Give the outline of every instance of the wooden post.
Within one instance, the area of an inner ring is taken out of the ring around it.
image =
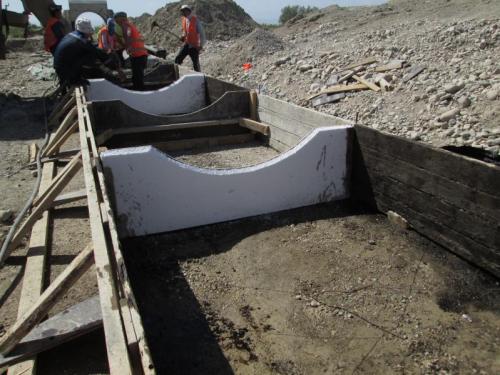
[[[250,118],[255,121],[258,121],[258,95],[256,91],[255,90],[251,90],[250,93]]]
[[[268,136],[270,133],[270,128],[269,126],[253,120],[244,118],[242,118],[238,121],[240,126],[262,134]]]
[[[86,271],[93,264],[93,256],[92,258],[93,249],[91,244],[84,249],[43,293],[38,299],[36,303],[27,311],[23,315],[8,331],[4,338],[0,343],[0,352],[5,355],[9,353],[30,331],[34,327],[44,318],[49,311],[67,291]]]

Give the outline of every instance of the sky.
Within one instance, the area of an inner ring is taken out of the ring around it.
[[[236,2],[246,10],[257,22],[264,23],[277,23],[282,8],[287,5],[306,5],[311,6],[324,7],[335,4],[343,6],[368,5],[383,4],[386,0],[311,0],[307,1],[303,0],[236,0]],[[146,12],[152,14],[159,8],[172,1],[158,0],[108,0],[108,6],[115,11],[125,11],[131,16],[138,16]],[[21,0],[2,0],[2,4],[9,4],[9,9],[17,11],[22,10],[22,5]],[[56,3],[63,5],[64,10],[68,8],[68,0],[55,0]]]

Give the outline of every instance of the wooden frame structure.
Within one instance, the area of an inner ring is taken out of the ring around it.
[[[51,124],[61,124],[51,138],[43,155],[47,160],[43,167],[42,183],[39,195],[33,204],[32,212],[17,231],[8,250],[9,254],[19,245],[26,234],[31,230],[31,235],[17,321],[0,341],[0,352],[4,359],[42,319],[68,289],[95,263],[100,299],[102,322],[104,328],[110,374],[155,374],[141,320],[130,284],[121,251],[113,215],[106,190],[102,167],[99,161],[97,146],[82,88],[77,88],[59,103],[50,117]],[[56,206],[87,198],[92,241],[43,292],[44,272],[47,253],[50,209]],[[60,147],[76,132],[79,132],[80,149],[63,169],[54,177]],[[34,374],[36,370],[36,358],[27,359],[22,355],[8,363],[16,363],[9,368],[9,374]],[[84,171],[85,189],[61,195],[62,191],[80,169]]]

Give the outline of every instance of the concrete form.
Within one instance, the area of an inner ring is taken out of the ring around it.
[[[116,209],[121,226],[121,237],[149,235],[269,213],[347,198],[349,194],[349,175],[348,160],[351,126],[317,128],[293,149],[268,162],[252,167],[230,170],[203,169],[181,163],[150,146],[115,150],[102,153],[100,158],[108,172],[115,199]]]
[[[109,101],[119,100],[127,106],[137,111],[152,115],[166,115],[183,114],[197,111],[206,106],[206,93],[205,76],[202,74],[191,74],[184,76],[170,86],[154,91],[141,92],[128,90],[114,84],[104,79],[96,79],[90,80],[90,84],[86,92],[87,100],[92,102]]]

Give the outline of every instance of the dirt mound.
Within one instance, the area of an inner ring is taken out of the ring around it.
[[[207,63],[211,68],[216,71],[216,74],[227,74],[233,70],[241,70],[242,64],[255,62],[259,59],[268,57],[273,55],[277,52],[282,51],[286,48],[287,44],[279,36],[272,32],[261,28],[258,28],[249,34],[237,40],[231,46],[216,46],[215,48],[224,50],[223,56]]]
[[[191,6],[196,14],[203,23],[208,40],[228,40],[238,38],[249,33],[256,28],[258,24],[238,5],[232,0],[190,0],[182,2]],[[137,24],[148,42],[160,45],[165,47],[176,46],[179,42],[168,31],[181,35],[181,19],[179,11],[181,2],[176,2],[167,4],[165,7],[159,9],[153,16],[149,17],[142,16],[135,20]],[[153,21],[157,23],[160,27],[151,28]]]

